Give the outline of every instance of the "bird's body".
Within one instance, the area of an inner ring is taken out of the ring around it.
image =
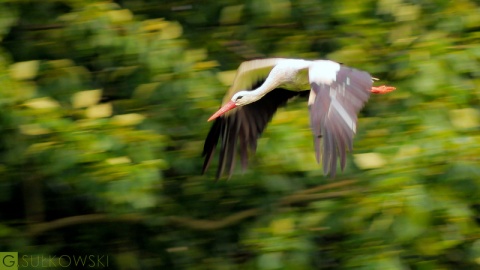
[[[300,91],[305,90],[310,88],[308,73],[308,69],[312,62],[310,61],[295,59],[285,59],[279,62],[272,70],[270,74],[279,80],[275,80],[279,84],[276,88],[282,88],[287,90],[296,91]]]
[[[338,156],[344,169],[346,150],[352,150],[353,135],[356,131],[357,114],[368,99],[371,92],[376,93],[385,93],[396,89],[392,87],[372,87],[372,77],[366,72],[350,68],[328,60],[316,60],[312,61],[297,59],[272,58],[248,61],[241,64],[233,83],[224,98],[223,105],[219,111],[210,117],[209,121],[216,119],[206,139],[203,153],[205,160],[203,168],[204,173],[209,166],[219,140],[221,141],[219,164],[217,178],[221,176],[227,168],[230,176],[234,167],[237,150],[245,169],[249,153],[255,151],[257,140],[279,106],[285,105],[288,100],[302,93],[309,93],[308,103],[311,115],[311,127],[314,134],[314,138],[317,161],[323,156],[323,165],[324,173],[335,175]],[[320,142],[323,138],[323,148]]]

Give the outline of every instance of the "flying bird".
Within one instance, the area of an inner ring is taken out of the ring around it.
[[[247,167],[248,157],[256,151],[257,141],[278,108],[286,105],[287,101],[297,96],[308,96],[308,103],[310,114],[310,125],[314,136],[315,154],[318,164],[322,160],[324,174],[334,177],[336,173],[338,158],[342,171],[346,163],[346,151],[352,151],[353,138],[356,131],[357,115],[369,98],[370,93],[382,94],[395,90],[395,87],[387,86],[372,87],[374,78],[367,72],[348,67],[329,60],[310,60],[277,58],[260,59],[243,62],[239,67],[232,85],[223,100],[223,106],[207,120],[214,122],[206,138],[203,151],[204,161],[202,173],[206,172],[211,162],[218,144],[220,143],[219,163],[216,175],[217,179],[226,173],[231,177],[235,164],[236,155],[240,157],[243,170]]]

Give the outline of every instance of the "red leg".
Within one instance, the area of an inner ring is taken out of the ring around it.
[[[381,85],[383,86],[373,87],[371,88],[371,92],[375,94],[384,94],[395,90],[396,88],[391,86]]]

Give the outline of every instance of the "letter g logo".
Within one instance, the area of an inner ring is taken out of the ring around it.
[[[18,270],[18,252],[0,252],[0,270]]]

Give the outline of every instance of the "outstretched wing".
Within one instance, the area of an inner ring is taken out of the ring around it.
[[[222,116],[216,119],[207,136],[204,146],[203,155],[205,158],[203,166],[203,174],[207,170],[214,155],[218,143],[220,140],[220,145],[219,162],[216,177],[219,178],[226,172],[230,178],[233,171],[237,154],[240,156],[241,163],[244,170],[247,166],[249,154],[253,154],[256,150],[257,145],[257,141],[278,108],[285,105],[287,101],[295,96],[301,94],[298,92],[290,91],[278,88],[270,92],[258,101],[244,106],[233,111],[231,114]]]
[[[324,174],[329,174],[333,177],[335,176],[337,167],[337,159],[340,159],[341,170],[344,169],[346,161],[346,151],[352,151],[353,138],[356,131],[357,115],[369,98],[372,85],[372,77],[366,72],[350,68],[331,61],[317,61],[309,68],[309,76],[311,87],[311,91],[309,99],[309,108],[311,116],[311,127],[315,137],[314,139],[317,162],[323,161],[323,166]]]

